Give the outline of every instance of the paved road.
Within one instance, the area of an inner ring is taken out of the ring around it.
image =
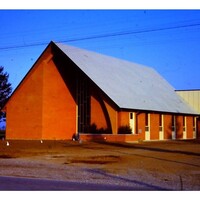
[[[138,190],[138,188],[127,186],[112,185],[104,184],[83,183],[66,181],[58,181],[54,180],[40,179],[12,177],[0,176],[0,191],[118,191],[116,190],[123,191],[129,191]]]

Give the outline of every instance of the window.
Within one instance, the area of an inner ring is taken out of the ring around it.
[[[183,116],[183,126],[185,126],[185,116]]]
[[[175,125],[175,121],[174,120],[175,116],[173,114],[172,117],[172,121],[171,122],[173,127]]]
[[[145,113],[145,126],[149,126],[149,124],[148,113]]]
[[[196,123],[195,125],[196,121],[196,118],[194,117],[192,118],[193,122],[193,131],[196,131]]]
[[[149,131],[149,114],[147,113],[145,113],[145,131]]]
[[[89,88],[89,84],[86,78],[80,76],[77,80],[76,96],[77,100],[78,108],[78,132],[82,133],[87,132],[88,128],[90,125],[90,103]]]
[[[133,113],[130,113],[130,119],[133,119]]]
[[[172,127],[172,131],[175,131],[175,115],[172,115],[172,122],[171,120]]]
[[[193,122],[193,127],[195,127],[195,117],[192,118]]]
[[[136,113],[135,118],[135,124],[136,134],[140,133],[139,132],[138,127],[138,115]]]
[[[162,131],[163,127],[162,128],[163,124],[163,115],[161,114],[159,114],[159,131]]]
[[[187,117],[183,116],[183,131],[187,130],[185,128],[185,124],[186,118]]]
[[[163,123],[162,120],[162,114],[159,114],[159,125],[161,128]]]

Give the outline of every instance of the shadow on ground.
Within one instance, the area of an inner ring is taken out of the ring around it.
[[[168,191],[169,189],[154,185],[143,182],[142,181],[134,180],[122,177],[122,176],[110,174],[107,173],[102,170],[96,169],[84,169],[88,172],[95,173],[101,175],[102,175],[108,178],[112,178],[114,180],[119,181],[123,181],[130,184],[134,184],[134,185],[138,186],[139,190],[145,190],[152,191],[150,190],[154,191],[156,190],[157,191]]]

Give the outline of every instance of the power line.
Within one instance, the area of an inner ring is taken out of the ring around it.
[[[155,28],[143,30],[139,30],[127,31],[111,33],[104,34],[98,35],[94,35],[85,37],[75,38],[64,40],[56,41],[58,42],[62,42],[64,43],[69,42],[73,42],[87,40],[98,39],[111,37],[120,36],[135,34],[147,33],[154,32],[170,30],[177,29],[185,28],[189,28],[193,27],[200,26],[200,23],[194,23],[196,24],[179,25],[167,27]],[[49,43],[47,42],[38,42],[34,43],[21,45],[14,45],[12,46],[0,47],[0,50],[4,50],[13,49],[29,47],[36,46],[46,45]]]

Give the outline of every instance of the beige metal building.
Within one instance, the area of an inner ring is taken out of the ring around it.
[[[200,89],[196,90],[176,90],[176,93],[189,105],[200,115]],[[200,118],[196,118],[197,132],[197,137],[200,138],[200,130],[199,132],[200,124]]]
[[[176,93],[182,97],[192,108],[200,114],[200,90],[176,90]]]

